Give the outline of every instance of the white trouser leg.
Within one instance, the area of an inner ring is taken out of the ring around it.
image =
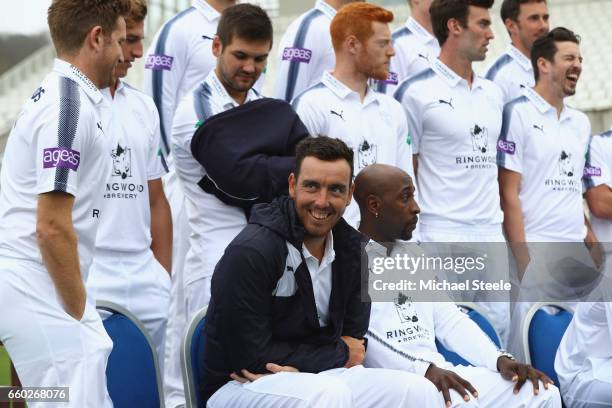
[[[351,390],[354,408],[366,408],[389,407],[397,408],[404,407],[442,407],[439,403],[439,393],[434,384],[422,376],[403,371],[378,368],[365,368],[361,365],[346,369],[342,368],[323,372],[318,375],[341,379]]]
[[[350,389],[342,379],[318,374],[304,373],[277,373],[277,374],[265,376],[254,382],[243,384],[233,381],[226,384],[222,387],[208,400],[207,408],[259,408],[263,407],[286,408],[350,408],[354,406]]]
[[[172,408],[185,403],[185,399],[180,359],[180,348],[186,329],[186,318],[183,273],[185,260],[189,247],[189,226],[185,206],[185,198],[174,169],[164,179],[164,188],[172,211],[173,229],[173,248],[172,281],[168,319],[166,330],[164,359],[163,384],[166,408]]]
[[[503,379],[501,375],[482,367],[472,367],[458,366],[451,369],[459,375],[471,383],[478,393],[478,397],[477,402],[479,407],[502,407],[525,408],[561,408],[561,401],[559,390],[553,385],[549,385],[548,390],[544,390],[543,383],[539,383],[539,394],[534,396],[533,386],[529,380],[523,385],[518,394],[513,394],[514,383],[510,381]],[[456,401],[460,405],[455,405],[455,399],[453,399],[453,406],[462,406],[460,401]],[[458,394],[453,394],[460,400],[461,399]]]
[[[168,312],[170,292],[170,278],[167,272],[154,257],[153,253],[149,250],[135,253],[97,250],[87,281],[88,294],[95,300],[104,300],[116,303],[126,308],[138,318],[143,324],[152,338],[158,355],[158,360],[162,365],[163,357],[163,349]]]
[[[186,301],[185,305],[188,325],[191,320],[201,309],[209,304],[211,289],[211,277],[204,277],[206,278],[199,279],[190,283],[185,286],[185,297]]]
[[[14,364],[23,387],[69,387],[70,403],[63,404],[28,402],[29,408],[82,407],[113,407],[107,391],[105,372],[108,358],[112,349],[112,342],[105,330],[91,299],[88,300],[83,317],[79,322],[66,313],[58,300],[59,296],[46,270],[39,264],[26,261],[9,261],[2,259],[0,263],[0,310],[4,311],[0,320],[0,338],[7,350]]]

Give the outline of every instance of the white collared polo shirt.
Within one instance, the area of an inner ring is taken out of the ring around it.
[[[276,80],[274,90],[274,97],[289,102],[304,90],[320,81],[324,71],[333,69],[335,64],[335,56],[331,40],[330,29],[331,22],[337,11],[323,0],[318,0],[314,8],[303,14],[290,25],[285,32],[278,48]]]
[[[518,97],[522,94],[523,89],[533,87],[535,83],[533,68],[530,59],[511,44],[505,53],[500,56],[486,71],[485,78],[492,81],[501,88],[503,95],[503,99],[504,105]]]
[[[502,121],[502,103],[499,88],[489,81],[475,75],[471,89],[465,80],[436,58],[430,68],[403,82],[396,91],[395,98],[400,101],[406,113],[413,142],[413,150],[418,156],[417,181],[419,190],[420,222],[427,225],[444,229],[459,226],[489,226],[502,223],[503,216],[500,207],[495,148]]]
[[[612,188],[612,129],[601,134],[593,136],[590,143],[584,174],[584,184],[586,189],[594,188],[600,185],[605,184]],[[591,225],[595,234],[600,242],[612,242],[612,220],[599,218],[591,214]]]
[[[174,112],[183,97],[204,80],[209,72],[216,65],[216,59],[212,53],[212,42],[217,30],[220,14],[204,0],[193,0],[191,7],[178,14],[169,20],[163,25],[155,36],[146,54],[143,89],[154,101],[160,115],[162,146],[167,157],[172,148],[170,138]]]
[[[583,240],[586,234],[584,219],[582,191],[582,179],[590,136],[590,123],[585,114],[565,105],[559,118],[556,109],[547,102],[533,88],[526,88],[521,96],[505,106],[503,127],[497,145],[497,161],[499,166],[521,174],[519,197],[522,209],[525,233],[527,242],[542,242],[561,241],[578,242]]]
[[[379,163],[397,166],[414,178],[411,142],[405,116],[400,105],[392,98],[368,88],[363,103],[358,92],[353,91],[326,71],[321,82],[303,93],[291,103],[312,136],[323,135],[343,140],[354,152],[354,175],[370,164]],[[360,218],[359,208],[353,200],[346,210],[344,217],[353,227],[357,226]]]
[[[198,126],[212,116],[238,106],[237,102],[228,94],[213,70],[200,85],[184,98],[177,109],[172,130],[173,153],[176,159],[175,167],[186,198],[186,206],[190,232],[189,238],[190,246],[185,262],[184,277],[185,284],[191,283],[199,279],[212,276],[215,267],[229,243],[248,224],[244,211],[240,208],[225,204],[212,194],[206,193],[197,183],[206,175],[206,171],[191,153],[191,141]],[[255,90],[250,89],[244,103],[261,98]]]
[[[321,327],[326,327],[329,322],[329,308],[332,286],[332,265],[335,259],[335,252],[333,246],[333,235],[330,230],[326,239],[324,252],[321,262],[314,256],[310,253],[304,244],[302,245],[301,252],[288,242],[286,244],[288,251],[284,273],[278,281],[272,295],[280,297],[285,296],[293,296],[297,290],[297,283],[294,275],[300,265],[304,260],[311,279],[318,320]]]
[[[385,93],[392,96],[400,82],[428,68],[430,64],[440,53],[440,47],[436,38],[417,22],[414,18],[410,17],[404,25],[393,32],[392,36],[395,52],[395,56],[391,58],[390,68],[388,77],[386,81],[378,81],[376,88],[379,92]]]
[[[156,107],[150,97],[120,80],[113,99],[109,87],[102,90],[103,97],[111,107],[110,120],[105,125],[108,134],[109,148],[104,155],[111,165],[104,188],[100,192],[105,202],[105,216],[100,225],[96,240],[96,247],[101,249],[125,252],[137,252],[147,250],[151,244],[151,220],[148,181],[161,178],[166,172],[160,148],[159,118]]]
[[[72,214],[73,225],[78,238],[78,252],[81,271],[85,276],[92,258],[99,219],[102,215],[101,196],[110,163],[107,157],[107,136],[101,117],[104,101],[101,93],[89,79],[74,66],[56,58],[53,69],[25,104],[9,136],[2,165],[0,182],[0,257],[14,258],[43,263],[36,237],[37,207],[38,194],[52,192],[62,192],[72,195],[75,199]]]

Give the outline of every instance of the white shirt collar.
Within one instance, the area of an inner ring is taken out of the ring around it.
[[[239,106],[239,105],[229,94],[219,79],[216,74],[215,69],[212,69],[208,75],[205,81],[211,88],[213,95],[221,101],[221,105],[226,109]],[[256,93],[252,88],[248,92],[244,102],[246,103],[259,98]]]
[[[522,67],[525,71],[532,72],[532,65],[530,59],[521,52],[515,47],[511,44],[508,48],[506,52],[509,55]]]
[[[463,78],[458,75],[451,69],[442,62],[439,58],[435,58],[431,66],[434,71],[451,87],[454,87],[463,82],[467,88],[467,81]],[[472,89],[481,88],[482,86],[482,80],[474,71],[473,73]]]
[[[99,89],[92,83],[90,79],[75,66],[63,60],[56,58],[54,61],[54,65],[53,70],[73,80],[81,86],[81,87],[96,105],[104,99]]]
[[[523,94],[534,104],[540,113],[545,114],[552,110],[556,118],[557,116],[556,108],[549,104],[540,94],[536,92],[534,88],[527,87],[523,90]],[[563,108],[559,117],[559,121],[563,121],[571,118],[568,111],[567,107],[564,102]]]
[[[343,83],[333,76],[330,71],[324,71],[322,80],[323,84],[327,87],[337,96],[341,99],[345,99],[351,95],[354,95],[356,98],[360,98],[359,94],[348,87]],[[372,90],[368,84],[364,100],[361,105],[365,106],[373,102],[379,102],[379,94]]]
[[[408,29],[420,39],[421,43],[425,44],[434,41],[438,40],[430,33],[419,23],[412,17],[409,17],[405,24]]]
[[[203,0],[192,0],[192,6],[198,10],[204,15],[206,19],[212,22],[220,18],[220,13],[210,5],[207,1]]]
[[[320,11],[324,14],[331,20],[334,18],[337,12],[335,9],[323,0],[318,0],[315,5],[315,9],[319,10]]]
[[[319,270],[320,270],[332,264],[335,259],[335,252],[333,246],[333,235],[331,230],[326,237],[325,247],[323,256],[319,265]],[[304,259],[314,258],[318,264],[318,259],[311,254],[303,243],[302,248],[302,252],[304,256]]]

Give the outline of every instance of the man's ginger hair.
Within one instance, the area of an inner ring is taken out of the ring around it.
[[[368,3],[354,2],[341,7],[331,22],[330,31],[334,50],[338,52],[344,42],[349,36],[354,35],[359,41],[364,42],[368,40],[373,34],[372,22],[391,23],[394,17],[393,13],[381,7]]]

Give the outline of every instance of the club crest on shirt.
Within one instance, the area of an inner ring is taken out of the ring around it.
[[[34,102],[38,102],[41,98],[43,93],[44,94],[45,93],[45,89],[43,87],[39,87],[33,94],[30,99],[34,101]]]
[[[365,140],[358,146],[358,165],[360,170],[372,164],[377,163],[377,146],[368,142],[369,141]]]
[[[487,152],[488,148],[488,130],[484,127],[480,127],[479,125],[475,124],[473,128],[470,129],[470,132],[472,141],[472,145],[473,151],[483,153]]]
[[[399,293],[398,297],[394,299],[394,305],[398,314],[401,323],[406,323],[411,322],[415,323],[419,321],[417,314],[412,302],[412,299],[408,297],[401,293]]]
[[[128,177],[132,177],[131,156],[131,149],[127,147],[128,146],[123,147],[118,143],[116,149],[111,150],[111,156],[113,160],[112,176],[119,176],[123,179],[126,179]]]
[[[574,168],[572,161],[572,155],[570,152],[569,154],[562,150],[558,161],[559,174],[562,176],[572,177],[575,173]]]

